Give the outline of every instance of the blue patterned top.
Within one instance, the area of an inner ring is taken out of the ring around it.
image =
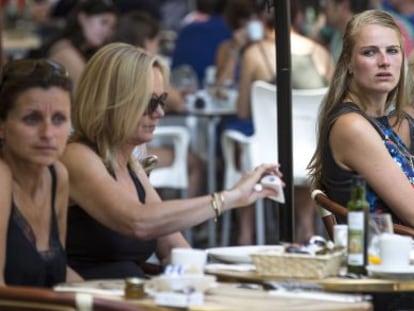
[[[412,185],[414,186],[414,176],[413,157],[408,149],[401,139],[398,134],[395,133],[391,126],[387,117],[383,116],[376,119],[370,118],[371,123],[372,123],[382,137],[385,146],[393,159],[398,165],[407,177]],[[370,205],[371,212],[380,213],[386,212],[390,213],[389,209],[373,190],[368,185],[367,190],[367,199]]]

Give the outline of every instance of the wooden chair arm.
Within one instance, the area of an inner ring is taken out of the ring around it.
[[[414,229],[403,225],[397,224],[393,224],[395,234],[396,233],[402,235],[410,236],[414,238]]]
[[[347,216],[347,209],[343,206],[329,199],[324,193],[320,191],[313,195],[314,200],[322,207],[327,210],[329,211],[336,216],[345,217]]]
[[[79,293],[67,293],[57,292],[51,289],[22,286],[5,286],[0,288],[0,310],[32,311],[33,310],[56,310],[84,310],[107,311],[145,311],[142,307],[137,306],[124,301],[108,299],[101,297],[93,297],[92,295]]]
[[[323,208],[335,215],[344,218],[346,218],[348,212],[345,207],[329,199],[322,191],[318,190],[314,190],[312,193],[312,198]],[[403,235],[410,236],[414,238],[414,229],[410,227],[398,224],[393,224],[394,232],[398,234]],[[330,237],[332,237],[330,231],[332,232],[333,225],[330,221],[327,225],[325,222],[325,219],[323,218],[325,226],[327,230]]]

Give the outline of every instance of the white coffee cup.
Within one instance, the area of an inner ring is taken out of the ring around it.
[[[246,28],[247,35],[250,41],[254,42],[257,41],[261,40],[264,36],[264,28],[262,23],[258,20],[252,20],[247,23]]]
[[[396,234],[386,233],[382,233],[379,239],[379,245],[381,262],[381,266],[384,267],[400,268],[409,266],[410,262],[410,252],[412,248],[412,239],[409,237]]]
[[[205,265],[207,260],[207,253],[205,250],[188,248],[173,248],[171,255],[171,264],[175,265],[179,265],[183,267],[184,273],[189,274],[203,274]]]
[[[335,245],[338,246],[346,248],[348,243],[348,226],[344,224],[335,224],[333,228],[333,237]]]

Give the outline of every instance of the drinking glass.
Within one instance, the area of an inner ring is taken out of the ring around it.
[[[392,222],[391,215],[387,213],[381,214],[371,214],[369,219],[368,244],[368,260],[369,264],[377,265],[381,264],[379,238],[382,233],[393,233],[393,227]]]

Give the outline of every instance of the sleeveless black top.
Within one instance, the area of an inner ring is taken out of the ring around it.
[[[57,220],[54,205],[56,193],[57,179],[55,168],[52,166],[49,167],[52,179],[51,211],[51,224],[49,240],[49,250],[40,252],[36,249],[36,239],[30,225],[23,216],[13,201],[9,220],[7,236],[7,249],[5,269],[5,282],[9,285],[21,285],[45,287],[51,287],[58,283],[66,281],[66,257],[62,246],[59,239],[59,234]]]
[[[156,240],[145,241],[129,236],[121,234],[101,224],[84,211],[81,207],[74,205],[69,207],[68,217],[67,240],[66,247],[69,265],[85,279],[108,278],[123,278],[135,276],[140,277],[145,276],[139,266],[144,262],[153,254],[156,248]],[[131,168],[127,167],[136,188],[139,199],[141,203],[145,203],[145,192],[141,183]]]
[[[368,116],[355,105],[351,103],[345,103],[335,107],[328,120],[329,131],[327,137],[321,137],[322,141],[323,156],[322,161],[322,184],[327,196],[340,204],[345,206],[350,198],[351,191],[352,177],[358,173],[342,169],[335,161],[329,143],[329,133],[332,126],[339,116],[351,112],[355,112],[367,119],[376,130],[383,140],[384,144],[390,155],[400,168],[414,187],[414,167],[408,149],[404,144],[399,136],[395,133],[386,116],[375,118]],[[390,213],[394,223],[404,223],[404,220],[398,218],[395,214],[369,185],[367,185],[366,198],[369,203],[371,213]],[[341,223],[346,220],[340,219]]]

